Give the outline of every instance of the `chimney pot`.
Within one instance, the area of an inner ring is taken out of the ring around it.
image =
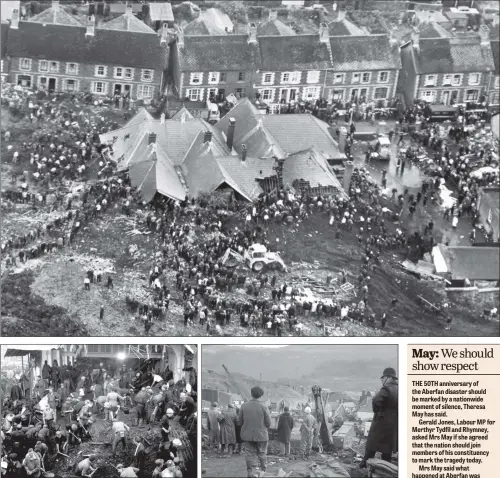
[[[207,130],[204,134],[204,143],[211,143],[212,139],[212,132]]]
[[[229,149],[232,150],[234,139],[235,126],[236,122],[235,118],[231,117],[230,119],[229,117],[229,125],[227,134],[227,138],[226,142]]]
[[[269,15],[269,20],[273,21],[276,20],[277,20],[278,14],[278,12],[276,11],[270,10]]]
[[[244,162],[246,160],[247,156],[247,148],[245,144],[242,144],[241,147],[241,161]]]
[[[156,134],[154,133],[149,133],[148,144],[152,144],[156,143]]]
[[[20,19],[19,9],[14,9],[12,12],[12,14],[10,24],[10,28],[13,29],[18,29],[19,27],[19,17]]]
[[[126,14],[130,16],[131,15],[133,15],[133,8],[132,4],[131,4],[127,2],[126,7]]]

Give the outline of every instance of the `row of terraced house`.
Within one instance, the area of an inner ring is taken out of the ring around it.
[[[405,42],[398,41],[392,34],[372,34],[348,21],[341,13],[333,22],[321,24],[316,34],[298,34],[278,19],[276,12],[270,12],[269,18],[258,24],[250,24],[246,33],[234,33],[229,27],[221,28],[208,16],[202,16],[182,28],[171,29],[172,22],[164,23],[157,32],[137,18],[129,5],[124,14],[108,22],[98,21],[90,15],[84,24],[54,1],[51,7],[28,20],[20,20],[18,11],[8,23],[2,22],[2,78],[24,87],[73,92],[84,91],[103,96],[126,95],[132,99],[149,101],[163,95],[169,86],[180,100],[205,101],[214,95],[256,98],[272,106],[297,101],[314,101],[320,99],[343,102],[374,102],[383,107],[399,93],[407,105],[417,99],[444,104],[475,102],[499,103],[498,36],[490,39],[490,29],[483,25],[477,33],[462,35],[449,32],[435,23],[420,25]]]

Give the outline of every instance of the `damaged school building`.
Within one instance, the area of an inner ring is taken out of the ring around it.
[[[158,193],[173,200],[184,200],[186,196],[197,199],[201,194],[225,191],[238,200],[252,202],[264,193],[271,193],[284,187],[313,194],[331,194],[346,195],[331,165],[346,159],[332,135],[328,124],[309,114],[282,115],[278,116],[262,114],[247,98],[242,98],[231,111],[216,124],[212,125],[200,118],[195,118],[184,108],[170,119],[161,118],[156,120],[143,108],[123,128],[100,135],[101,143],[108,146],[107,156],[116,163],[119,171],[128,170],[132,185],[139,190],[144,201],[150,202]]]

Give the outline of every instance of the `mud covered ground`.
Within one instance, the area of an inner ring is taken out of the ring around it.
[[[111,208],[79,234],[72,246],[8,270],[2,266],[2,334],[9,336],[70,336],[108,335],[137,336],[145,335],[143,324],[137,320],[127,304],[128,300],[151,304],[152,291],[147,279],[155,254],[159,249],[159,238],[145,229],[140,212],[135,211],[132,217],[125,217],[118,208]],[[497,336],[499,324],[482,318],[481,311],[495,307],[498,302],[498,293],[483,294],[480,301],[446,294],[442,285],[417,279],[402,271],[399,264],[405,257],[397,251],[390,251],[383,254],[381,265],[372,273],[368,309],[379,319],[383,313],[389,312],[389,320],[384,330],[353,322],[313,317],[299,317],[308,336],[324,335],[324,325],[334,326],[330,335],[347,336],[409,335]],[[362,262],[354,232],[345,234],[336,240],[326,214],[317,214],[289,226],[271,222],[268,233],[271,242],[281,253],[290,271],[278,278],[278,285],[286,282],[295,286],[309,286],[311,282],[324,283],[327,275],[333,276],[332,286],[338,289],[339,273],[345,269],[349,281],[355,284]],[[167,318],[154,322],[149,334],[153,336],[194,336],[207,335],[206,329],[195,323],[184,328],[182,295],[175,288],[175,272],[169,271],[167,277],[172,297]],[[9,233],[18,233],[56,214],[49,203],[33,212],[28,205],[2,203],[2,228]],[[14,148],[30,138],[37,125],[24,121],[15,121],[2,111],[2,130],[11,129]],[[449,303],[448,315],[453,317],[452,330],[445,330],[443,317],[437,318],[432,310],[424,308],[418,294],[439,307],[445,302]],[[92,286],[90,291],[84,291],[83,280],[88,269],[103,271],[103,283]],[[223,328],[221,334],[229,336],[246,336],[250,331],[241,327],[234,316],[231,324]],[[20,172],[28,167],[21,161],[18,165],[2,162],[2,179],[9,179],[13,168]],[[230,218],[224,226],[227,231],[242,224],[241,216]],[[114,122],[122,120],[112,108],[99,110],[98,114],[109,115]],[[339,296],[349,302],[360,301],[355,288],[352,293]],[[202,241],[206,232],[197,228],[192,241]],[[238,289],[230,295],[246,299],[246,290]],[[105,286],[108,274],[113,277],[114,288],[108,290]],[[414,226],[405,218],[400,226],[411,231]],[[425,211],[422,217],[415,215],[416,222],[428,220]],[[392,298],[399,300],[395,309],[389,309]],[[332,287],[322,297],[333,297],[334,292]],[[385,206],[392,209],[396,206],[387,198]],[[105,308],[103,320],[98,317],[101,306]],[[269,287],[261,293],[270,298]],[[2,189],[9,186],[7,181],[2,181]],[[6,146],[2,144],[2,153],[6,153]],[[247,269],[246,273],[250,278],[253,273]],[[283,336],[291,335],[285,329]]]

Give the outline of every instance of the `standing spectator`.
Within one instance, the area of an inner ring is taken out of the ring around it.
[[[280,444],[280,456],[286,456],[290,455],[290,444],[291,434],[294,424],[293,418],[289,412],[289,407],[285,406],[283,412],[279,417],[277,430],[278,432],[278,440]]]
[[[251,393],[252,399],[242,405],[239,411],[237,420],[241,425],[241,438],[245,447],[247,471],[249,477],[254,476],[254,469],[256,466],[256,457],[260,464],[260,471],[265,472],[267,468],[267,450],[269,437],[267,429],[271,426],[271,418],[270,413],[266,405],[258,400],[264,395],[264,391],[260,387],[256,386],[251,389]]]

